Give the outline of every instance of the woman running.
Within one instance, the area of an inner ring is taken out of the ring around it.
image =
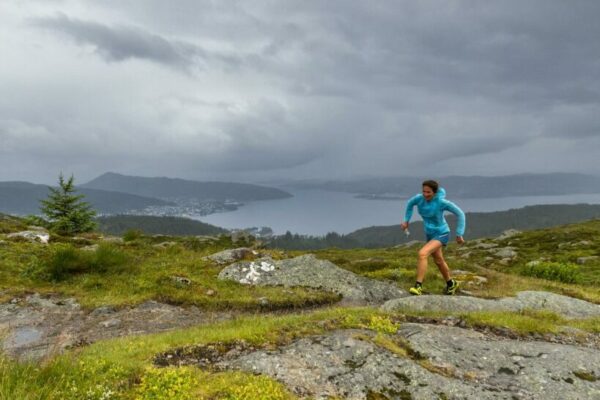
[[[416,284],[408,291],[414,295],[421,295],[423,282],[427,269],[428,258],[431,254],[447,284],[444,293],[452,296],[458,288],[458,282],[451,278],[449,268],[443,256],[442,247],[446,246],[449,240],[450,229],[443,215],[444,211],[448,211],[458,216],[458,223],[456,231],[456,241],[460,244],[464,243],[463,237],[465,229],[465,213],[453,203],[445,199],[445,191],[436,181],[428,180],[422,183],[422,194],[415,195],[407,203],[404,221],[401,225],[402,229],[406,231],[413,213],[413,208],[416,204],[419,213],[423,220],[427,243],[419,250],[418,258]]]

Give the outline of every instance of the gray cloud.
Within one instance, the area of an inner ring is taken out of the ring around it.
[[[0,99],[0,167],[6,172],[9,155],[18,154],[30,166],[33,177],[64,164],[89,178],[106,170],[145,175],[160,174],[202,178],[257,179],[282,176],[292,177],[408,174],[473,174],[473,168],[495,174],[549,170],[547,159],[561,159],[565,169],[600,172],[590,148],[597,141],[600,124],[600,36],[600,3],[585,1],[561,2],[547,1],[482,3],[477,1],[363,2],[263,1],[239,2],[138,0],[94,2],[39,2],[26,9],[11,0],[0,18],[0,43],[5,61],[0,67],[0,90],[7,95]]]
[[[139,28],[131,26],[109,26],[94,22],[71,18],[63,13],[53,17],[46,17],[33,19],[31,24],[58,32],[67,36],[82,45],[93,45],[99,55],[108,61],[122,61],[135,58],[148,60],[180,68],[187,68],[205,58],[205,52],[197,46],[180,41],[170,40],[160,35],[151,33]]]

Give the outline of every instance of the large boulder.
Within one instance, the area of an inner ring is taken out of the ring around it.
[[[321,399],[331,398],[360,399],[468,399],[476,400],[498,399],[600,399],[600,351],[596,349],[542,342],[503,339],[470,330],[453,327],[405,323],[396,334],[386,337],[385,348],[377,343],[382,343],[374,332],[367,330],[338,330],[323,335],[301,338],[286,346],[273,350],[258,350],[225,359],[217,363],[216,367],[265,374],[285,384],[291,391],[300,396]],[[407,350],[393,352],[394,347]]]
[[[338,267],[330,261],[317,259],[314,255],[310,254],[290,259],[276,261],[270,258],[264,258],[251,262],[241,262],[233,264],[223,269],[219,275],[219,279],[226,280],[232,280],[243,284],[258,285],[282,285],[286,287],[292,287],[299,286],[320,289],[340,294],[346,300],[372,304],[381,303],[390,299],[406,296],[406,292],[398,288],[395,284],[361,277],[351,272]]]
[[[384,304],[381,308],[387,311],[400,311],[404,310],[427,311],[458,312],[489,311],[511,311],[518,312],[528,309],[550,311],[571,318],[586,318],[600,316],[600,305],[553,293],[537,291],[525,291],[517,293],[516,297],[504,298],[496,300],[462,296],[454,296],[430,295],[390,300]]]
[[[7,237],[9,239],[22,238],[27,240],[31,242],[36,242],[44,244],[48,244],[50,237],[49,233],[47,231],[37,230],[27,230],[29,231],[24,231],[8,234]]]
[[[205,257],[205,259],[210,260],[220,265],[229,264],[243,259],[250,256],[259,254],[250,249],[245,247],[240,247],[242,248],[229,249],[215,253],[209,256]]]

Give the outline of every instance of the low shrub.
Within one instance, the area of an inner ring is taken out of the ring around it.
[[[290,400],[294,398],[281,384],[263,376],[250,377],[248,382],[243,384],[234,386],[230,388],[227,394],[224,398],[228,400],[248,400],[259,399],[282,400]]]
[[[539,262],[541,263],[525,266],[520,272],[522,275],[535,277],[538,278],[566,283],[577,283],[581,281],[581,274],[578,265],[571,263],[549,262]]]
[[[123,241],[128,242],[133,241],[142,237],[143,236],[143,232],[141,230],[137,229],[128,229],[123,235]]]
[[[388,317],[375,315],[371,317],[371,318],[367,327],[370,329],[380,333],[387,334],[394,334],[398,330],[400,325],[392,321]]]
[[[137,390],[135,400],[191,400],[197,398],[194,394],[193,388],[198,384],[197,379],[192,369],[188,367],[177,368],[173,367],[167,368],[159,368],[149,367],[141,378],[141,382]]]
[[[89,269],[90,259],[89,255],[80,250],[70,245],[58,245],[51,254],[45,264],[48,273],[51,280],[59,281],[64,279],[68,276],[74,274],[85,272]]]
[[[101,244],[95,251],[91,260],[91,271],[100,273],[111,272],[119,272],[127,263],[129,259],[128,255],[117,247],[110,244]]]
[[[109,244],[101,244],[96,250],[92,251],[81,250],[76,248],[69,244],[65,245],[57,245],[44,264],[45,269],[50,279],[56,281],[64,280],[72,275],[91,272],[101,273],[112,272],[118,272],[127,264],[129,256],[113,245]]]

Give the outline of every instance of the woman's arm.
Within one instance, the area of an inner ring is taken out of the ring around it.
[[[405,212],[404,223],[408,224],[410,221],[412,217],[413,211],[414,206],[418,203],[422,195],[418,194],[409,199],[407,203]]]
[[[457,216],[458,220],[456,231],[456,235],[459,237],[463,237],[465,232],[466,224],[466,220],[464,212],[456,205],[452,202],[447,200],[442,200],[442,210],[448,211],[452,213]]]

